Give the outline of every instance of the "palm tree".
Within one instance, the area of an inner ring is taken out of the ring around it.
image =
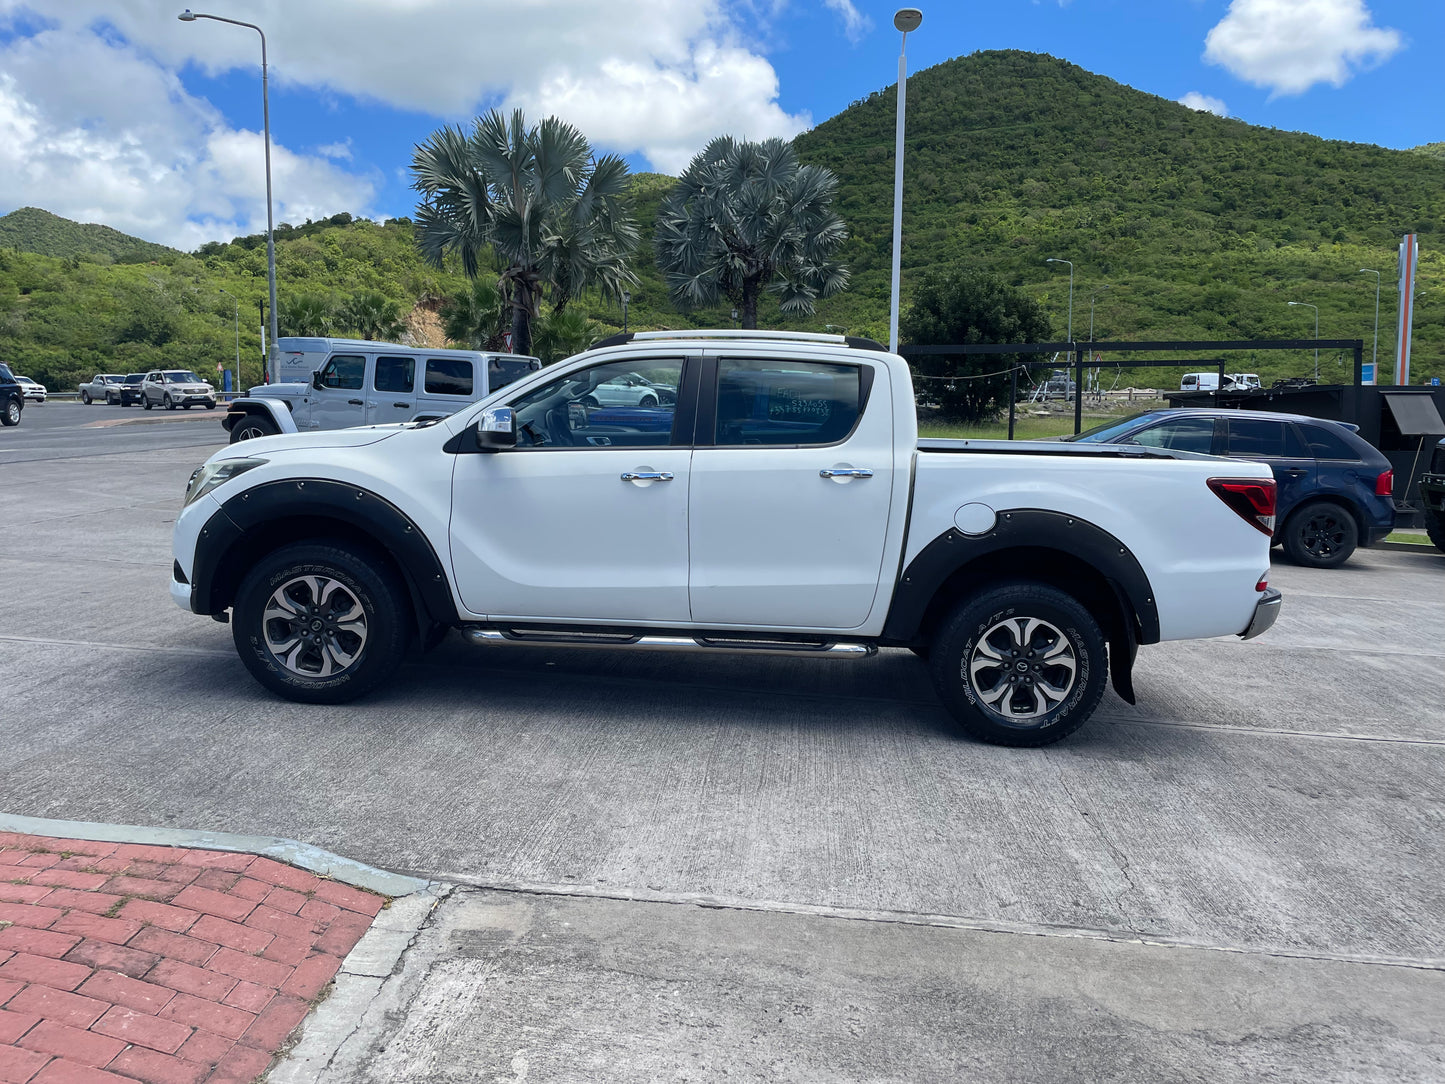
[[[352,297],[345,305],[340,320],[348,330],[363,339],[379,341],[396,341],[406,328],[400,317],[400,304],[376,291],[364,291]]]
[[[478,277],[470,282],[469,287],[458,291],[443,303],[440,314],[444,332],[450,341],[466,344],[468,348],[495,352],[505,350],[503,330],[510,323],[511,309],[499,291],[497,281]]]
[[[714,304],[724,295],[740,310],[743,328],[757,328],[757,302],[764,287],[779,294],[782,313],[812,314],[816,298],[828,297],[848,287],[849,272],[830,257],[847,235],[845,224],[831,208],[837,185],[837,177],[824,167],[800,166],[791,142],[773,138],[759,143],[739,142],[726,135],[713,140],[692,161],[661,208],[656,229],[657,257],[674,301],[685,309]]]
[[[637,243],[638,231],[625,203],[629,170],[619,156],[594,157],[584,135],[553,115],[529,129],[519,109],[508,118],[495,109],[475,121],[470,135],[455,127],[443,127],[416,148],[412,162],[413,187],[424,196],[417,215],[417,239],[423,255],[437,267],[448,253],[456,252],[468,277],[476,278],[483,253],[489,248],[500,266],[499,287],[512,309],[513,350],[531,353],[531,321],[538,317],[543,287],[550,287],[554,305],[562,307],[582,290],[595,286],[610,297],[636,281],[624,262]]]
[[[332,304],[328,299],[319,295],[302,293],[287,296],[279,302],[277,315],[280,335],[313,337],[329,335],[333,329],[335,316]]]
[[[604,328],[576,310],[553,309],[550,313],[538,320],[532,351],[547,365],[586,350],[602,336]]]

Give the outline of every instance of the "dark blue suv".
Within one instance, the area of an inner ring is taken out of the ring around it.
[[[1134,444],[1254,460],[1269,464],[1278,484],[1275,540],[1298,564],[1329,569],[1343,564],[1360,544],[1371,545],[1388,536],[1395,522],[1392,467],[1385,456],[1356,434],[1355,427],[1343,423],[1290,414],[1247,410],[1167,409],[1138,414],[1064,439],[1075,441]]]

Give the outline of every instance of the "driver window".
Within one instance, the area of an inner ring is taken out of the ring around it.
[[[320,373],[322,387],[346,390],[358,390],[362,389],[365,364],[365,357],[357,355],[333,355],[326,363]]]
[[[517,413],[518,449],[587,448],[665,446],[671,443],[682,364],[680,359],[629,359],[595,366],[537,386],[510,404]]]

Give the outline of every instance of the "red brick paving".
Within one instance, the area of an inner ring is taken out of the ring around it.
[[[225,852],[74,840],[0,833],[0,1084],[247,1084],[262,1074],[384,904],[384,898],[262,857]]]

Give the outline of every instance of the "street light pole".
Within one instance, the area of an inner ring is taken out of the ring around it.
[[[1315,329],[1314,338],[1318,343],[1319,335],[1319,327],[1318,306],[1308,303],[1292,302],[1286,303],[1291,306],[1308,307],[1314,309],[1315,321]],[[1314,380],[1318,384],[1319,374],[1319,357],[1318,346],[1316,346],[1315,351]]]
[[[626,334],[628,330],[628,308],[630,301],[630,292],[625,290],[622,292],[622,302],[624,321],[623,333]]]
[[[894,25],[902,34],[898,70],[896,124],[895,139],[895,170],[890,319],[890,350],[896,354],[898,347],[898,334],[900,293],[902,196],[907,69],[906,64],[906,38],[908,33],[918,28],[922,20],[922,12],[916,8],[901,8],[894,15]]]
[[[235,321],[236,379],[234,393],[240,393],[240,367],[239,324],[239,300],[227,290],[218,287],[219,291],[232,299],[235,304]]]
[[[1073,343],[1072,330],[1072,305],[1074,289],[1074,266],[1072,261],[1056,258],[1048,258],[1045,263],[1057,262],[1067,264],[1070,269],[1068,310],[1067,341]]]
[[[1094,339],[1094,314],[1095,298],[1101,293],[1111,288],[1111,285],[1106,285],[1090,294],[1090,322],[1089,341],[1092,343]]]
[[[277,293],[270,141],[268,79],[266,38],[260,27],[254,24],[215,15],[192,12],[187,9],[177,17],[180,21],[192,22],[198,19],[207,19],[252,29],[257,32],[261,40],[263,99],[263,121],[267,216],[267,245],[268,279],[270,309],[269,318],[270,329],[268,354],[270,371],[267,375],[268,380],[278,379],[278,375],[275,371],[275,360],[278,356]]]
[[[1360,269],[1360,273],[1373,273],[1376,277],[1375,319],[1374,326],[1374,342],[1372,352],[1372,371],[1374,375],[1373,382],[1379,383],[1379,376],[1377,366],[1380,289],[1380,271],[1372,269]]]

